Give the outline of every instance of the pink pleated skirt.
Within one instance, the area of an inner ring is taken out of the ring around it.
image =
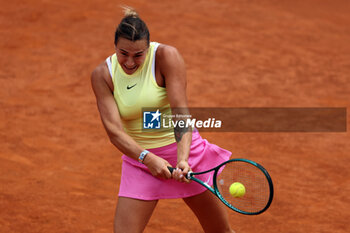
[[[121,181],[119,191],[119,196],[133,198],[143,200],[152,200],[178,198],[183,198],[197,195],[205,191],[207,189],[193,181],[189,183],[182,183],[172,179],[167,180],[158,178],[153,176],[145,165],[123,154],[123,157]],[[194,131],[192,137],[192,142],[189,157],[189,164],[193,172],[205,171],[214,167],[229,159],[232,153],[215,145],[210,143],[201,137],[198,131]],[[174,143],[169,145],[157,148],[149,149],[154,154],[166,160],[175,168],[177,161],[177,144]],[[212,173],[195,176],[204,181],[208,181],[209,185],[212,185]]]

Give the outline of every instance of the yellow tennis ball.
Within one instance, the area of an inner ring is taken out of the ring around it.
[[[235,182],[231,184],[229,188],[229,191],[232,196],[236,198],[243,197],[245,195],[246,189],[245,191],[245,186],[241,183],[239,182]]]

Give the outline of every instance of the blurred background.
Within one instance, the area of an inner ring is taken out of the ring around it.
[[[123,16],[121,5],[128,5],[135,8],[150,29],[151,40],[174,46],[180,51],[186,62],[188,85],[187,93],[190,107],[348,107],[350,103],[350,2],[345,0],[294,0],[196,0],[111,1],[53,0],[0,0],[0,169],[0,233],[69,232],[112,232],[115,206],[117,202],[121,165],[121,153],[110,143],[101,123],[90,83],[90,75],[94,68],[114,52],[114,31]],[[242,157],[259,162],[271,173],[275,186],[275,198],[268,212],[258,216],[244,216],[230,211],[230,221],[235,232],[291,232],[349,232],[348,221],[350,217],[349,133],[266,133],[208,132],[201,135],[210,141],[233,152],[233,157]],[[202,232],[199,223],[182,200],[161,200],[145,232]]]

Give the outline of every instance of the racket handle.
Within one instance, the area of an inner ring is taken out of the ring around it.
[[[175,168],[168,166],[167,167],[171,174],[175,169]]]
[[[173,171],[177,168],[175,168],[168,166],[167,167],[171,174]],[[192,172],[193,171],[189,171],[187,174],[186,178],[189,179],[190,179]]]

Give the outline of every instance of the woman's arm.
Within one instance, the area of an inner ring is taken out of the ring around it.
[[[161,73],[165,80],[165,84],[170,105],[172,109],[172,115],[175,115],[174,121],[178,121],[182,120],[186,122],[186,118],[185,116],[189,114],[186,91],[186,72],[184,60],[176,48],[162,44],[159,48],[159,63]],[[174,134],[177,144],[177,168],[181,169],[173,173],[174,178],[181,181],[186,181],[182,175],[187,173],[190,169],[188,164],[188,160],[192,138],[192,129],[189,127],[175,127]]]
[[[95,94],[98,108],[102,122],[112,144],[116,146],[121,152],[134,159],[137,160],[140,154],[144,149],[139,145],[124,131],[119,112],[113,94],[111,82],[109,84],[110,77],[108,69],[105,63],[102,63],[94,70],[91,76],[91,82],[93,90]],[[171,174],[166,167],[171,165],[167,161],[157,156],[152,153],[148,153],[144,160],[144,163],[149,169],[154,176],[165,178],[171,178]]]

